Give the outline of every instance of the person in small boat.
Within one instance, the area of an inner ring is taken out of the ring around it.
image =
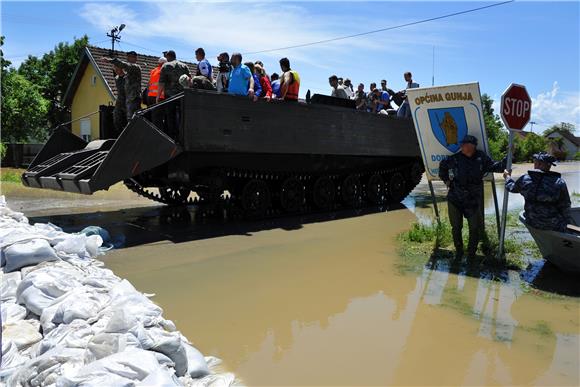
[[[463,218],[467,218],[469,230],[468,259],[474,259],[480,238],[484,233],[484,224],[482,207],[483,199],[483,177],[490,172],[502,172],[506,166],[506,159],[496,162],[485,153],[477,148],[477,138],[471,135],[466,135],[461,141],[461,151],[441,161],[439,169],[439,176],[449,189],[447,197],[448,201],[448,214],[452,229],[452,233],[456,254],[456,259],[461,259],[464,253],[462,236]]]
[[[566,183],[559,173],[550,171],[551,167],[555,165],[555,157],[545,152],[541,152],[533,155],[534,168],[514,181],[509,170],[504,171],[504,176],[506,189],[512,193],[519,193],[525,198],[524,210],[527,224],[537,229],[567,232],[567,224],[572,223],[570,214],[571,202]]]

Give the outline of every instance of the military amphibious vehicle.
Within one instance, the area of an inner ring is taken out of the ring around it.
[[[398,202],[406,196],[420,180],[423,168],[412,120],[357,111],[352,102],[315,94],[304,103],[252,101],[247,98],[203,90],[187,89],[183,93],[152,107],[139,111],[116,138],[98,140],[87,143],[66,129],[57,129],[23,175],[22,180],[25,186],[86,194],[91,194],[121,181],[130,189],[152,200],[174,205],[199,202],[209,204],[226,203],[251,217],[261,217],[270,211],[292,213]],[[151,109],[162,109],[169,103],[180,104],[181,114],[178,135],[172,138],[146,118]]]

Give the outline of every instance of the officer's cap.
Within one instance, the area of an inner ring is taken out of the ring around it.
[[[536,160],[548,163],[555,166],[556,164],[555,162],[557,161],[555,157],[545,152],[540,152],[533,155],[533,159]]]
[[[478,141],[476,137],[471,135],[467,135],[461,140],[461,144],[469,143],[474,145],[476,146],[478,145]]]
[[[130,55],[137,56],[137,52],[133,51],[129,51],[128,53],[127,51],[127,55]]]
[[[167,56],[176,57],[176,54],[174,50],[163,51],[164,56]]]

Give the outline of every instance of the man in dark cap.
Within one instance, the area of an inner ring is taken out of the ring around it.
[[[185,74],[189,77],[191,76],[190,71],[187,65],[181,62],[176,59],[176,53],[172,50],[164,51],[164,55],[167,61],[161,68],[159,82],[157,101],[158,103],[162,94],[166,98],[170,98],[178,94],[183,91],[183,87],[179,81],[180,77]],[[167,132],[171,137],[175,138],[177,135],[180,116],[179,107],[179,103],[175,101],[166,105],[166,112],[165,116],[166,120]]]
[[[453,239],[456,252],[456,258],[460,259],[464,254],[462,234],[463,217],[467,218],[469,229],[468,257],[472,260],[475,256],[479,240],[484,231],[483,208],[483,177],[490,172],[502,172],[506,166],[506,161],[495,162],[485,153],[477,149],[477,138],[467,134],[460,143],[461,151],[440,162],[439,176],[449,189],[447,197],[448,201],[448,214],[452,229]]]
[[[128,51],[126,57],[127,61],[123,61],[117,58],[105,58],[114,65],[124,70],[125,74],[124,86],[125,90],[127,120],[130,120],[135,112],[141,108],[141,69],[137,63],[137,53],[134,51]]]
[[[569,193],[565,182],[559,173],[550,171],[551,167],[555,165],[555,157],[544,152],[541,152],[533,155],[534,165],[534,170],[531,170],[514,181],[511,176],[511,171],[504,171],[505,185],[508,191],[514,193],[519,193],[525,198],[525,204],[524,206],[526,221],[532,227],[545,230],[551,230],[563,232],[567,232],[567,224],[572,224],[570,213],[571,203]]]

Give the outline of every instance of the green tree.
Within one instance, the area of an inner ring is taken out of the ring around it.
[[[62,42],[55,46],[53,50],[45,54],[40,58],[34,56],[30,56],[19,66],[18,73],[40,88],[42,94],[49,102],[47,121],[49,127],[54,127],[70,119],[70,112],[68,108],[62,104],[62,100],[73,74],[82,54],[82,50],[88,43],[88,38],[86,35],[78,39],[75,38],[72,44]]]
[[[484,119],[491,157],[496,160],[502,159],[506,153],[508,142],[508,133],[504,128],[499,115],[495,114],[493,107],[493,99],[488,95],[484,93],[481,97]]]
[[[532,161],[533,154],[543,151],[547,151],[548,142],[545,137],[538,135],[534,133],[528,133],[526,137],[522,140],[520,140],[516,146],[514,156],[516,161],[523,162]]]
[[[43,97],[38,87],[29,81],[12,68],[3,73],[1,81],[2,95],[1,106],[2,116],[1,114],[2,136],[3,142],[26,142],[32,140],[44,140],[46,136],[46,116],[49,105],[48,101]]]
[[[561,123],[553,125],[547,129],[543,132],[543,135],[546,136],[555,132],[566,132],[572,134],[575,132],[575,125],[571,123],[563,122],[559,122]]]

